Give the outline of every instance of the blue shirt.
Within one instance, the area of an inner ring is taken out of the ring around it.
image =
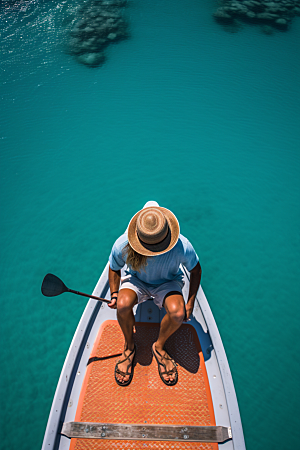
[[[184,265],[189,272],[195,267],[199,260],[197,255],[192,245],[185,237],[180,234],[178,241],[174,247],[169,251],[161,255],[153,256],[147,258],[147,265],[139,272],[135,271],[130,267],[127,268],[127,273],[135,276],[145,283],[152,285],[159,285],[165,282],[173,280],[182,280],[183,276],[183,272],[180,268],[180,264]],[[115,241],[109,259],[110,268],[115,271],[121,270],[121,268],[126,264],[126,255],[122,256],[122,250],[128,244],[127,231]]]

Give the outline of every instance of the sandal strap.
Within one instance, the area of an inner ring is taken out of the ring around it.
[[[122,371],[118,368],[118,365],[122,362],[120,361],[118,362],[117,362],[115,371],[122,376],[125,376],[130,375],[129,371],[128,371],[131,366],[132,366],[132,363],[130,363],[128,364],[126,369],[126,373]]]
[[[171,361],[173,361],[172,362],[174,366],[173,368],[167,371],[166,369],[166,365],[164,363],[157,360],[158,364],[164,367],[164,372],[162,372],[159,368],[160,375],[168,375],[166,376],[172,375],[177,373],[177,369],[176,367],[177,365],[173,359],[165,352],[165,355],[161,355],[159,351],[158,352],[155,346],[155,350],[157,354],[162,358],[160,359],[165,359]]]
[[[159,372],[162,374],[160,375],[172,375],[172,374],[177,372],[176,368],[174,367],[168,371],[163,372]]]
[[[129,359],[129,358],[135,351],[135,347],[131,352],[125,359],[121,361],[120,359],[117,364],[122,363]]]
[[[128,369],[126,373],[117,368],[116,369],[116,373],[122,375],[120,376],[124,376],[129,375],[128,371]]]
[[[158,355],[163,359],[165,359],[169,361],[172,361],[175,365],[175,361],[168,355],[166,351],[165,350],[165,355],[161,355],[159,352],[159,350],[158,352],[155,346],[155,350]],[[161,362],[160,364],[164,365],[164,366],[166,365]]]
[[[136,350],[135,346],[134,348],[128,356],[123,360],[121,361],[120,359],[116,364],[116,372],[122,376],[125,376],[130,375],[129,371],[128,371],[131,366],[132,368],[133,361],[129,361],[129,365],[128,363],[126,370],[126,373],[122,371],[118,368],[118,365],[126,361],[127,360],[129,360],[129,358]]]

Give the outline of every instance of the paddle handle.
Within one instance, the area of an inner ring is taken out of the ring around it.
[[[86,294],[78,291],[73,290],[68,288],[68,292],[69,292],[82,296],[94,299],[100,301],[106,302],[107,303],[111,303],[111,301],[103,298],[98,297],[91,295]]]

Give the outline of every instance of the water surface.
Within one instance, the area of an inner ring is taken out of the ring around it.
[[[297,431],[299,368],[298,348],[299,336],[300,273],[299,266],[300,228],[299,206],[300,194],[299,119],[300,115],[299,62],[300,20],[295,18],[289,31],[266,36],[258,27],[245,25],[238,33],[228,33],[213,20],[214,2],[187,1],[134,1],[129,4],[126,14],[130,22],[131,38],[108,49],[108,60],[103,67],[90,70],[62,51],[68,15],[76,12],[77,3],[33,2],[2,7],[1,106],[1,307],[2,368],[1,375],[1,440],[3,448],[32,450],[40,448],[59,374],[74,332],[85,305],[85,300],[71,295],[46,300],[40,293],[41,280],[47,272],[55,273],[74,289],[91,292],[105,266],[113,241],[122,233],[133,214],[149,200],[155,200],[175,213],[179,220],[182,233],[190,239],[199,255],[203,270],[203,287],[219,327],[233,375],[243,423],[247,448],[251,450],[292,448],[299,441],[296,432],[285,434],[286,425]]]

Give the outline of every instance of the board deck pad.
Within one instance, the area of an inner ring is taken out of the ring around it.
[[[191,325],[184,324],[167,340],[166,349],[177,363],[179,379],[175,386],[166,386],[159,377],[157,363],[151,352],[152,343],[157,340],[159,329],[159,324],[146,323],[136,323],[136,330],[134,337],[137,349],[133,380],[129,386],[123,387],[117,385],[114,378],[114,369],[124,345],[124,339],[117,321],[109,321],[103,322],[89,360],[83,384],[75,419],[78,422],[90,422],[124,424],[215,426],[215,421],[209,385],[203,356],[196,331]],[[218,444],[209,443],[164,441],[146,441],[79,439],[73,438],[69,450],[139,449],[189,449],[218,450]]]

